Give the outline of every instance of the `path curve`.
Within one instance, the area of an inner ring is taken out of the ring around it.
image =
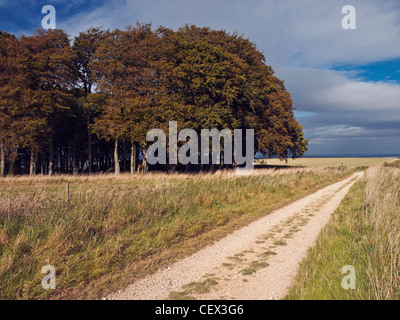
[[[135,282],[122,291],[109,295],[104,299],[117,299],[154,300],[172,298],[225,299],[241,299],[245,300],[270,299],[282,299],[287,292],[297,273],[299,264],[306,256],[307,250],[315,244],[318,235],[351,187],[364,173],[357,172],[347,179],[337,182],[271,213],[232,233],[217,242],[170,266]]]

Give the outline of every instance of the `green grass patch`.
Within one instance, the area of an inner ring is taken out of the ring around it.
[[[174,292],[176,291],[174,291],[169,294],[168,299],[173,300],[189,300],[196,299],[192,296],[195,295],[200,295],[209,292],[211,288],[217,285],[219,283],[213,278],[209,278],[205,280],[197,282],[192,282],[182,286],[183,291]]]
[[[288,244],[283,240],[277,240],[272,243],[276,246],[285,246]]]
[[[400,172],[397,168],[371,168],[366,173],[366,178],[356,183],[351,189],[319,237],[316,246],[310,250],[308,256],[302,263],[294,285],[290,290],[286,299],[386,299],[400,300],[400,294],[400,198]],[[356,273],[356,289],[346,289],[342,288],[342,280],[345,275],[341,271],[346,264],[354,266]]]
[[[232,268],[233,270],[234,264],[230,263],[222,263],[222,266],[225,267],[226,267],[231,270]]]
[[[276,255],[277,253],[273,251],[269,250],[267,251],[266,251],[260,254],[259,256],[265,259],[266,258],[267,258],[273,255]]]
[[[267,267],[269,265],[267,262],[263,261],[252,261],[249,266],[249,267],[242,270],[240,272],[243,276],[247,276],[255,273],[260,269]]]

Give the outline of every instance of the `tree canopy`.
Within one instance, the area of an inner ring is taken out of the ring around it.
[[[302,156],[308,147],[301,127],[294,117],[292,100],[282,81],[276,77],[273,70],[255,44],[239,34],[187,25],[175,31],[164,27],[153,30],[149,24],[138,24],[122,30],[104,30],[93,28],[81,33],[71,42],[63,30],[37,30],[33,36],[19,38],[0,31],[0,131],[2,176],[7,165],[9,172],[34,174],[39,171],[43,173],[64,172],[96,172],[114,170],[119,174],[121,161],[125,171],[129,163],[133,174],[140,158],[146,159],[146,135],[149,130],[155,128],[163,129],[167,134],[169,121],[177,121],[179,130],[190,128],[198,132],[202,129],[255,129],[255,150],[270,157],[295,158]]]

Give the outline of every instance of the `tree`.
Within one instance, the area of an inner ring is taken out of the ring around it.
[[[151,112],[152,100],[155,82],[154,73],[151,62],[155,59],[156,45],[156,39],[149,25],[138,24],[134,27],[128,27],[125,31],[117,30],[105,33],[103,42],[98,49],[93,63],[99,90],[107,95],[107,102],[102,114],[94,120],[93,130],[99,137],[114,141],[114,153],[115,173],[119,175],[118,143],[127,141],[131,142],[131,163],[136,159],[136,149],[137,145],[144,147],[146,143],[145,139],[146,133],[154,125],[153,116]],[[135,171],[133,166],[131,173]]]
[[[123,160],[123,171],[129,159],[126,151],[130,145],[130,167],[133,175],[141,153],[145,172],[147,167],[146,154],[147,147],[146,134],[150,129],[159,128],[168,133],[169,121],[177,121],[179,131],[186,128],[193,128],[199,135],[202,129],[254,129],[256,151],[283,159],[301,157],[307,149],[308,140],[304,139],[302,128],[293,116],[293,103],[283,81],[278,78],[254,43],[239,34],[187,25],[175,31],[161,27],[153,31],[149,24],[138,24],[123,30],[103,31],[99,28],[91,28],[75,37],[72,49],[68,37],[62,30],[36,31],[33,36],[18,38],[0,31],[0,175],[4,175],[7,157],[11,166],[23,171],[29,165],[32,176],[40,163],[41,172],[79,172],[100,170],[109,171],[113,166],[116,174],[121,171],[119,163]],[[221,158],[224,146],[221,140],[220,146]],[[175,169],[174,165],[169,167],[157,167]],[[184,144],[178,142],[178,149]]]
[[[74,54],[73,61],[73,69],[78,81],[78,86],[82,87],[83,93],[82,104],[86,121],[86,122],[88,153],[88,170],[89,174],[92,173],[93,160],[92,153],[92,137],[90,127],[92,118],[96,115],[97,108],[89,97],[92,92],[94,81],[92,69],[92,64],[96,51],[103,39],[104,32],[99,28],[91,28],[84,32],[80,32],[79,35],[75,38],[72,49]]]
[[[25,121],[24,127],[28,137],[26,145],[30,147],[31,151],[31,174],[34,174],[32,163],[35,159],[37,152],[49,151],[49,163],[48,170],[50,177],[53,173],[54,167],[54,130],[57,124],[65,115],[70,109],[68,105],[71,95],[68,91],[72,89],[73,80],[73,76],[71,72],[71,67],[72,53],[68,37],[62,30],[50,30],[46,31],[38,29],[33,36],[21,38],[20,42],[27,49],[23,62],[25,81],[23,88],[24,95]]]
[[[14,112],[18,107],[18,103],[21,92],[15,80],[15,78],[19,72],[18,60],[21,50],[18,41],[13,35],[0,31],[0,177],[4,177],[5,173],[5,167],[6,155],[11,153],[15,159],[15,157],[18,146],[17,131],[12,130],[16,120]]]
[[[275,76],[271,67],[265,64],[265,58],[250,41],[237,34],[229,34],[224,31],[215,31],[208,28],[200,28],[193,26],[186,26],[176,32],[161,27],[158,31],[162,36],[164,47],[162,58],[163,62],[159,90],[156,99],[163,105],[164,110],[168,110],[168,105],[173,105],[172,112],[159,112],[169,119],[177,120],[181,128],[187,127],[196,129],[199,134],[201,128],[209,129],[216,128],[220,130],[224,128],[235,129],[254,129],[256,136],[256,149],[270,156],[278,156],[282,158],[301,156],[307,149],[307,142],[304,138],[301,127],[294,118],[290,95],[286,90],[282,81]]]

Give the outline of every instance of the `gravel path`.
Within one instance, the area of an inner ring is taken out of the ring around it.
[[[299,263],[306,257],[307,250],[314,245],[318,235],[353,184],[364,174],[359,171],[349,178],[326,187],[312,194],[290,204],[236,231],[217,242],[178,262],[132,284],[125,290],[110,295],[104,299],[183,299],[187,298],[206,299],[280,299],[284,297],[296,274]]]

